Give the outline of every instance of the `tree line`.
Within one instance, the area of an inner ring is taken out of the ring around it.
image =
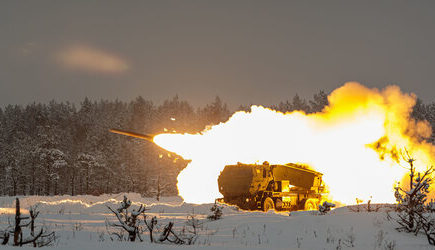
[[[146,196],[177,195],[176,177],[188,162],[152,144],[138,139],[115,135],[107,131],[111,128],[119,128],[149,134],[156,134],[165,132],[194,133],[201,131],[207,126],[226,121],[232,113],[224,102],[217,96],[213,102],[202,107],[197,108],[175,96],[158,105],[139,96],[130,102],[105,100],[95,101],[85,98],[77,108],[73,103],[64,102],[34,103],[26,105],[9,105],[0,109],[0,195],[59,195],[66,194],[73,195],[130,192],[136,192]],[[327,93],[320,91],[308,101],[296,95],[290,100],[278,103],[269,107],[284,112],[298,110],[303,110],[308,113],[321,111],[327,103]],[[413,114],[418,119],[425,119],[435,126],[435,103],[427,104],[418,101]],[[249,110],[249,106],[240,106],[237,110]]]
[[[186,101],[181,100],[176,96],[160,105],[156,105],[140,96],[129,102],[104,100],[92,101],[87,98],[77,108],[73,103],[52,101],[47,104],[37,103],[26,105],[8,105],[0,110],[0,195],[55,195],[68,194],[72,195],[129,192],[137,192],[148,196],[177,194],[176,179],[179,172],[186,166],[187,162],[174,156],[155,145],[138,139],[125,137],[113,134],[108,131],[112,127],[152,134],[175,131],[193,133],[201,131],[207,124],[215,124],[228,119],[230,113],[226,105],[217,97],[214,102],[196,110]]]

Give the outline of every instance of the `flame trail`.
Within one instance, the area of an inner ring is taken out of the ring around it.
[[[410,114],[417,98],[412,94],[403,94],[397,86],[390,86],[382,90],[370,89],[352,81],[333,91],[328,98],[329,104],[322,112],[309,114],[299,111],[283,113],[259,106],[252,106],[250,112],[237,112],[226,122],[211,127],[198,134],[160,134],[154,137],[154,142],[164,148],[193,161],[178,175],[178,189],[181,196],[188,202],[196,203],[211,202],[216,198],[221,196],[218,191],[217,178],[225,165],[241,162],[252,163],[267,161],[273,164],[282,164],[290,162],[307,164],[324,174],[324,179],[334,199],[349,204],[355,203],[355,198],[368,199],[377,202],[394,202],[393,185],[402,179],[407,169],[399,167],[399,163],[404,163],[399,151],[406,149],[417,159],[417,164],[422,168],[432,165],[435,147],[423,140],[431,135],[431,129],[427,122],[417,122],[411,119]]]

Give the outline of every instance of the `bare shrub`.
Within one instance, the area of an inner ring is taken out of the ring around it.
[[[323,215],[330,211],[332,207],[335,207],[335,204],[327,202],[328,201],[324,201],[323,204],[319,204],[318,208],[321,215]]]
[[[36,231],[35,221],[40,212],[37,210],[37,206],[31,206],[29,209],[30,216],[23,216],[21,213],[20,202],[18,198],[16,198],[16,211],[15,216],[14,225],[9,225],[8,229],[5,230],[0,238],[3,240],[1,244],[4,245],[8,244],[11,235],[13,235],[13,239],[12,246],[23,246],[31,243],[35,247],[41,247],[50,245],[54,243],[56,239],[55,232],[50,232],[46,229],[41,227],[39,231]],[[24,229],[27,228],[30,230],[28,238],[24,236]],[[23,222],[28,219],[30,221]]]
[[[141,242],[143,241],[139,232],[138,217],[139,215],[144,213],[145,208],[142,204],[138,210],[133,209],[129,214],[128,209],[131,205],[131,201],[125,196],[119,207],[115,210],[107,206],[109,210],[113,212],[117,218],[119,223],[110,223],[109,222],[110,226],[117,227],[124,229],[128,233],[130,241],[135,241],[137,236]]]
[[[187,217],[187,221],[185,222],[186,226],[183,228],[182,233],[184,234],[183,238],[185,239],[186,244],[190,245],[195,243],[199,236],[199,231],[202,230],[203,222],[201,222],[197,219],[195,215],[188,215]]]
[[[154,215],[148,223],[145,213],[144,216],[144,222],[149,232],[150,242],[153,243],[154,241],[153,235],[153,231],[155,227],[157,224],[157,219]]]
[[[173,222],[169,222],[164,228],[162,233],[159,238],[159,241],[162,242],[167,241],[174,244],[185,244],[186,242],[177,235],[173,230],[174,223]]]

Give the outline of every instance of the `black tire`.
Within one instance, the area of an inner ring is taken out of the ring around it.
[[[269,197],[268,197],[264,200],[263,205],[263,211],[266,212],[270,210],[274,210],[275,208],[274,201]]]
[[[318,205],[317,204],[318,200],[316,199],[310,199],[306,200],[304,207],[304,210],[316,210],[318,209]]]

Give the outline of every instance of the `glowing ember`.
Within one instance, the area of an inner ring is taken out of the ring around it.
[[[417,161],[417,165],[423,168],[433,164],[434,146],[422,140],[431,134],[431,130],[427,123],[417,123],[410,118],[410,113],[415,102],[415,96],[401,93],[399,87],[391,86],[381,91],[367,88],[357,83],[348,83],[337,89],[328,97],[329,105],[322,112],[308,115],[299,111],[285,114],[259,106],[251,106],[251,112],[237,112],[226,122],[212,127],[198,134],[161,134],[154,137],[154,142],[164,148],[193,161],[178,175],[178,187],[180,195],[188,202],[196,203],[211,202],[216,198],[221,196],[218,191],[217,178],[225,165],[241,162],[252,163],[267,161],[272,164],[301,163],[310,165],[317,171],[324,173],[324,179],[334,199],[349,204],[355,203],[357,198],[366,200],[372,197],[373,202],[394,202],[393,185],[403,177],[405,169],[398,166],[397,161],[404,162],[399,153],[406,148]]]

